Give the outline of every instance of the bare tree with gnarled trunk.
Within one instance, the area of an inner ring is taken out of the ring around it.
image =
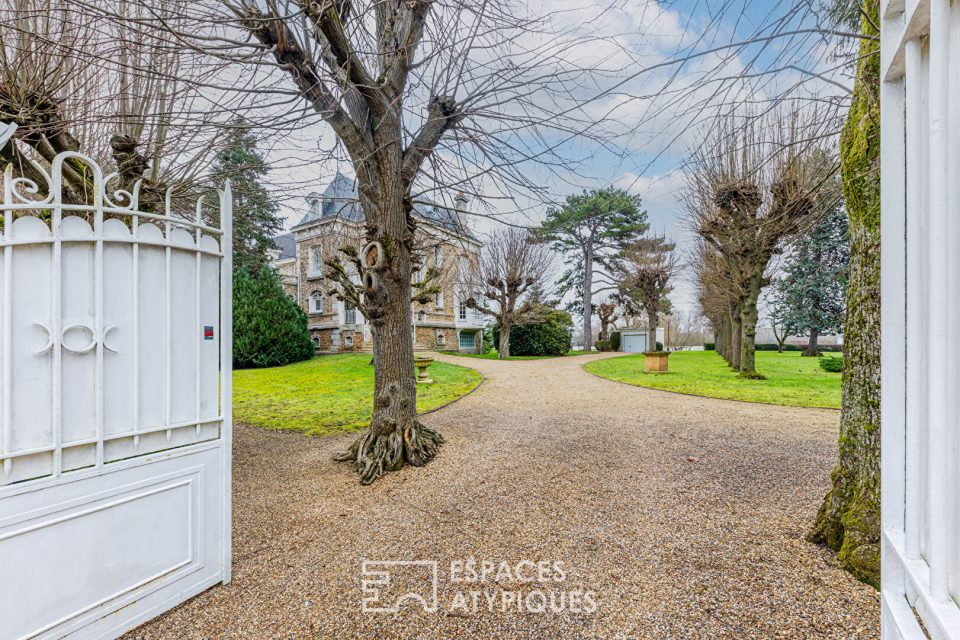
[[[104,19],[99,11],[133,20],[149,17],[175,27],[183,23],[188,0],[106,0],[98,4],[98,11],[68,0],[0,0],[0,27],[5,35],[0,43],[0,121],[15,123],[19,127],[11,143],[0,149],[0,160],[13,166],[14,175],[33,181],[43,196],[48,185],[45,175],[55,155],[66,152],[80,153],[117,172],[112,188],[132,193],[138,181],[140,207],[146,210],[162,208],[167,187],[176,185],[177,193],[192,191],[226,138],[220,134],[231,126],[246,101],[238,99],[230,109],[212,110],[217,92],[197,89],[217,75],[222,66],[217,59],[186,47],[172,45],[167,34],[159,30],[132,29],[117,20]],[[82,158],[68,157],[63,166],[62,196],[65,203],[89,203],[93,199],[93,174]]]
[[[632,305],[643,311],[646,316],[648,337],[647,342],[648,351],[655,351],[656,336],[660,315],[671,313],[671,305],[668,295],[672,290],[672,280],[679,268],[679,262],[674,252],[676,247],[675,243],[669,241],[663,236],[652,236],[638,239],[625,248],[619,264],[617,299],[628,305]]]
[[[570,48],[597,40],[587,29],[553,20],[550,12],[536,14],[526,3],[456,0],[441,3],[433,0],[205,0],[191,4],[183,16],[188,24],[172,26],[147,18],[127,22],[134,28],[171,31],[178,44],[209,53],[232,66],[219,86],[263,97],[260,125],[286,131],[321,120],[335,140],[324,142],[326,160],[349,162],[356,177],[359,204],[365,221],[363,244],[357,254],[344,257],[340,291],[347,296],[351,278],[371,327],[375,376],[371,426],[337,460],[354,462],[364,485],[407,464],[423,466],[437,454],[443,438],[417,420],[412,337],[412,276],[416,250],[417,206],[451,205],[452,194],[460,190],[482,202],[481,193],[520,193],[544,200],[549,197],[541,172],[574,172],[574,161],[564,156],[555,138],[579,137],[595,141],[611,137],[583,107],[624,71],[625,63],[608,59],[580,62],[567,56]],[[611,38],[604,41],[630,58],[631,53]]]
[[[598,336],[598,341],[604,342],[609,340],[610,329],[619,317],[618,310],[618,306],[614,300],[596,305],[596,314],[600,322],[600,332]]]
[[[731,295],[726,296],[734,317],[734,302],[740,316],[730,318],[735,333],[739,324],[739,354],[734,349],[734,364],[743,378],[762,378],[755,365],[755,341],[758,318],[758,302],[762,289],[769,284],[766,272],[771,259],[781,251],[785,242],[807,228],[826,212],[822,204],[832,199],[823,193],[836,183],[828,180],[837,170],[835,158],[824,146],[818,133],[824,122],[814,114],[801,115],[795,108],[773,112],[763,117],[731,117],[721,124],[702,147],[693,154],[685,198],[689,218],[699,237],[717,253],[731,282]]]
[[[516,324],[523,323],[538,304],[545,278],[552,262],[551,252],[546,245],[536,242],[528,231],[517,228],[500,228],[493,232],[482,249],[479,261],[463,286],[460,295],[468,307],[478,310],[494,319],[499,329],[498,357],[502,359],[510,356],[510,330]],[[529,295],[539,285],[538,296]]]

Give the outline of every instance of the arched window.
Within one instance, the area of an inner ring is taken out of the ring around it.
[[[322,292],[318,290],[311,291],[309,298],[309,309],[310,313],[317,313],[315,314],[323,313],[324,309],[324,298]]]
[[[439,347],[441,347],[445,346],[445,335],[443,331],[438,331],[436,335],[436,342]]]
[[[309,201],[310,215],[314,218],[319,217],[320,213],[320,200],[315,198]]]

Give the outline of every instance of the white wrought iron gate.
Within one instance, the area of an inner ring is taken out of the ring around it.
[[[228,185],[220,195],[220,228],[204,225],[198,203],[196,213],[172,211],[169,193],[164,213],[139,211],[138,192],[110,191],[110,180],[89,157],[62,153],[53,163],[45,186],[14,178],[9,166],[3,177],[0,348],[0,638],[112,638],[230,576],[231,262],[231,197]],[[82,162],[91,178],[90,205],[63,203],[60,184],[64,165]],[[0,123],[0,145],[13,133],[13,127]]]
[[[960,0],[886,0],[881,2],[882,268],[882,527],[882,633],[884,640],[926,638],[921,623],[932,638],[960,639],[960,390],[960,195]]]

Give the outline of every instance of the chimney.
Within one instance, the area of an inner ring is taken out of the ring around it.
[[[466,230],[468,227],[468,222],[467,209],[469,200],[462,191],[458,191],[457,195],[454,200],[458,224],[462,230]]]

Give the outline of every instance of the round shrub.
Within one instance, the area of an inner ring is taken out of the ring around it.
[[[252,274],[245,269],[235,270],[233,281],[234,300],[233,307],[234,334],[233,341],[234,368],[240,369],[278,366],[311,358],[315,349],[307,328],[307,317],[295,300],[285,293],[277,275],[271,268],[265,266],[259,272]]]
[[[570,351],[572,345],[571,334],[573,323],[570,314],[564,311],[542,306],[534,314],[529,322],[511,327],[510,338],[510,354],[518,356],[561,356]],[[494,329],[495,343],[499,345],[499,329]]]

